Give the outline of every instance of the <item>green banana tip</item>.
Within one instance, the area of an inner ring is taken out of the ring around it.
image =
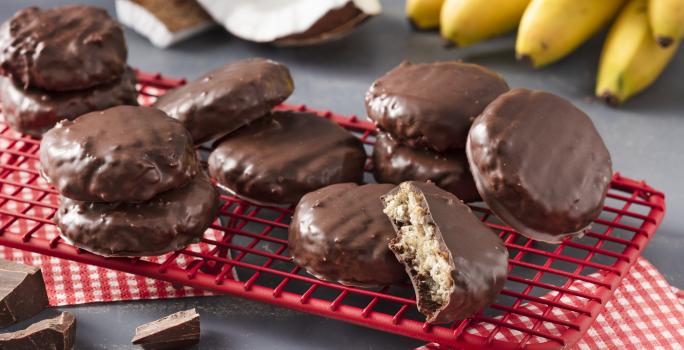
[[[673,44],[674,41],[672,37],[658,36],[656,38],[657,43],[662,47],[664,48],[668,47]]]

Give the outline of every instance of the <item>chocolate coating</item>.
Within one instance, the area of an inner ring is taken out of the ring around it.
[[[288,204],[297,203],[304,194],[335,183],[352,182],[361,183],[363,176],[363,171],[366,155],[361,141],[350,133],[330,120],[312,114],[288,111],[276,111],[265,119],[242,128],[218,141],[208,160],[210,174],[223,186],[240,196],[256,201],[273,204]]]
[[[161,96],[154,106],[164,111],[172,117],[181,121],[191,133],[196,144],[201,143],[225,135],[251,122],[268,114],[271,109],[285,100],[293,92],[294,84],[287,67],[274,61],[258,58],[238,61],[215,70],[179,88],[172,90]]]
[[[403,267],[388,248],[388,240],[394,236],[394,230],[390,221],[384,214],[380,197],[395,186],[387,184],[368,184],[360,186],[353,183],[344,183],[329,186],[306,194],[296,208],[289,230],[289,251],[296,264],[303,267],[311,274],[321,279],[353,286],[368,287],[398,283],[406,280],[406,274]]]
[[[508,272],[508,252],[502,240],[474,215],[469,207],[452,194],[430,183],[413,181],[407,183],[413,191],[420,193],[421,206],[427,210],[429,223],[434,225],[441,251],[448,252],[448,260],[451,267],[451,277],[454,283],[447,303],[437,308],[429,303],[424,294],[429,292],[429,286],[425,286],[416,276],[411,267],[411,262],[401,260],[400,253],[394,244],[398,241],[398,237],[391,239],[389,247],[404,265],[411,279],[416,295],[417,306],[420,312],[427,316],[427,322],[442,323],[463,319],[472,315],[494,302],[505,283]],[[402,223],[392,222],[398,232]],[[399,186],[389,193],[400,191]]]
[[[484,200],[496,215],[513,228],[528,238],[554,243],[566,237],[582,233],[601,212],[612,175],[611,157],[601,137],[588,116],[569,102],[548,92],[514,89],[496,99],[475,121],[469,135],[467,154],[478,189]]]
[[[83,114],[119,105],[137,105],[136,77],[133,69],[128,69],[121,78],[112,83],[98,86],[84,90],[61,92],[49,92],[32,88],[25,90],[8,78],[0,78],[0,98],[2,102],[4,118],[10,127],[20,132],[39,137],[58,122],[65,119],[72,120]]]
[[[403,144],[394,139],[388,133],[380,132],[377,136],[373,151],[373,176],[380,183],[391,183],[396,184],[412,180],[433,182],[438,186],[454,194],[463,201],[478,201],[480,197],[471,174],[465,152],[461,150],[456,150],[440,153],[425,149],[418,149]]]
[[[199,168],[190,135],[181,123],[169,117],[163,112],[151,107],[118,106],[101,111],[88,113],[72,121],[62,121],[54,128],[45,133],[40,148],[40,158],[43,174],[57,189],[62,195],[76,200],[98,202],[139,202],[149,200],[157,194],[185,185],[195,176]]]
[[[23,8],[0,26],[0,72],[4,75],[9,76],[25,89],[31,87],[54,91],[80,90],[111,82],[119,78],[125,72],[127,51],[121,27],[101,8],[79,5],[69,5],[42,10],[36,7]]]
[[[71,243],[83,249],[106,256],[140,256],[159,255],[180,249],[191,243],[198,242],[218,214],[219,206],[219,194],[204,172],[200,172],[188,185],[162,193],[144,203],[99,203],[78,201],[61,196],[59,208],[54,218],[63,237]]]
[[[365,98],[367,114],[381,129],[387,131],[394,137],[413,146],[425,146],[440,152],[450,149],[465,147],[468,131],[472,122],[489,103],[502,93],[508,91],[508,86],[504,79],[496,73],[478,65],[452,61],[438,62],[423,64],[415,64],[405,61],[398,66],[374,82],[366,94]]]

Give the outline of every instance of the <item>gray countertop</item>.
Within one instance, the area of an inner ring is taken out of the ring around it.
[[[511,86],[548,90],[571,100],[592,117],[612,153],[614,169],[629,177],[646,180],[648,184],[666,193],[667,217],[644,254],[675,287],[684,288],[684,147],[684,53],[682,49],[654,86],[619,109],[609,108],[593,98],[594,81],[602,40],[595,38],[564,60],[547,68],[534,70],[516,62],[513,57],[514,37],[509,35],[471,48],[449,50],[442,48],[440,37],[434,33],[412,32],[403,15],[403,0],[384,0],[384,13],[343,40],[314,47],[294,49],[279,48],[240,41],[218,28],[167,50],[156,49],[140,36],[127,29],[130,64],[145,71],[158,72],[171,76],[193,78],[211,69],[241,58],[260,56],[280,61],[290,66],[297,89],[289,102],[304,103],[315,108],[332,110],[340,114],[364,116],[363,95],[372,81],[405,59],[420,62],[437,60],[460,59],[484,65],[502,74]],[[262,349],[266,348],[293,349],[373,349],[410,348],[418,346],[421,342],[340,322],[228,296],[168,300],[122,302],[58,308],[73,312],[78,320],[77,349],[132,349],[129,342],[137,325],[183,309],[197,307],[202,317],[202,342],[196,349]],[[0,18],[4,20],[20,8],[34,4],[47,7],[71,1],[27,1],[5,0],[0,3]],[[107,8],[113,13],[113,0],[87,1]],[[50,310],[40,315],[45,318],[55,311]]]

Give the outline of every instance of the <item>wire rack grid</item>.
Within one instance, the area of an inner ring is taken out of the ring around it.
[[[569,239],[556,246],[525,239],[503,224],[484,207],[475,205],[473,209],[505,242],[510,254],[510,272],[506,286],[495,303],[471,318],[449,324],[429,324],[416,310],[413,292],[408,284],[372,289],[360,289],[318,280],[291,262],[287,249],[287,230],[292,209],[260,206],[223,194],[220,216],[201,243],[160,257],[144,258],[105,258],[81,250],[68,244],[60,238],[52,220],[57,204],[57,192],[39,176],[37,152],[41,141],[13,131],[0,121],[0,244],[11,247],[209,290],[221,292],[337,319],[450,347],[468,349],[557,349],[570,347],[584,334],[610,298],[622,279],[655,233],[665,214],[664,194],[639,181],[615,173],[603,212],[583,238]],[[318,111],[302,106],[283,105],[278,108],[313,112],[336,122],[354,133],[368,146],[374,142],[374,125],[355,117],[347,118],[328,111]],[[167,90],[182,85],[184,81],[138,71],[140,104],[148,105]],[[205,157],[208,149],[200,148]]]

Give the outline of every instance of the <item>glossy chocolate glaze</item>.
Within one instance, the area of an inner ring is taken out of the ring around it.
[[[405,61],[398,66],[374,82],[366,94],[365,98],[367,114],[381,129],[386,131],[399,140],[414,146],[425,146],[440,152],[453,148],[464,149],[468,132],[474,118],[493,100],[502,93],[508,91],[508,86],[504,79],[496,73],[481,66],[454,61],[448,61],[423,64],[415,64]]]
[[[188,185],[159,194],[145,203],[98,203],[77,201],[62,196],[55,220],[63,237],[73,244],[83,249],[106,256],[140,256],[159,255],[180,249],[191,243],[198,242],[205,231],[218,215],[219,203],[219,194],[204,172],[200,172]]]
[[[601,212],[612,174],[611,157],[601,137],[588,116],[569,102],[548,92],[514,89],[496,99],[475,121],[469,135],[467,152],[472,171],[480,194],[493,212],[509,225],[528,238],[554,243],[566,237],[581,234]]]
[[[54,91],[78,90],[112,82],[120,77],[125,71],[127,51],[122,29],[118,23],[108,16],[106,10],[91,6],[69,5],[42,10],[36,7],[23,8],[0,26],[0,72],[4,75],[9,76],[25,89],[31,87]]]
[[[172,117],[181,121],[191,133],[196,144],[204,142],[227,134],[251,122],[268,114],[271,109],[285,100],[293,91],[294,85],[287,67],[274,61],[258,58],[238,61],[215,70],[179,88],[172,90],[161,96],[154,106],[164,111]]]
[[[505,283],[508,272],[508,252],[502,240],[473,214],[470,208],[452,194],[430,183],[414,181],[409,183],[414,192],[422,193],[422,205],[429,214],[429,222],[435,226],[440,243],[441,250],[449,253],[449,261],[452,267],[451,274],[454,284],[447,303],[436,309],[422,294],[430,292],[412,272],[411,263],[402,261],[415,289],[417,305],[420,312],[427,316],[427,322],[442,323],[463,319],[472,315],[494,302]],[[398,237],[390,240],[390,247],[401,261],[400,254],[393,245],[398,241]],[[398,233],[401,224],[393,223]],[[396,187],[391,193],[400,189]]]
[[[23,133],[39,137],[61,120],[72,120],[83,114],[119,105],[137,105],[136,77],[133,69],[128,69],[121,78],[110,84],[101,85],[84,90],[61,92],[52,92],[31,88],[25,90],[8,78],[0,77],[0,98],[2,102],[3,112],[6,121],[11,128]]]
[[[373,151],[373,175],[377,182],[398,184],[405,181],[415,180],[420,181],[432,181],[438,186],[454,194],[463,201],[478,201],[480,197],[471,174],[464,150],[451,150],[444,153],[439,153],[431,150],[414,148],[399,142],[386,133],[380,132],[377,136]]]
[[[394,236],[394,230],[391,223],[384,213],[380,197],[395,186],[388,184],[368,184],[360,186],[353,183],[344,183],[329,186],[306,194],[296,208],[289,230],[289,252],[296,264],[303,267],[311,274],[321,279],[353,286],[368,287],[397,283],[406,280],[407,276],[403,267],[388,248],[388,240]]]
[[[363,176],[363,170],[366,154],[360,140],[332,121],[309,113],[286,111],[274,111],[271,116],[242,128],[218,141],[208,160],[210,174],[221,185],[229,189],[238,195],[261,202],[273,204],[296,204],[304,194],[335,183],[352,182],[361,183]]]
[[[157,194],[185,185],[195,176],[199,169],[190,135],[180,122],[168,117],[164,112],[150,107],[118,106],[101,111],[88,113],[72,121],[63,121],[44,134],[40,149],[40,158],[43,174],[57,189],[62,195],[76,200],[98,202],[139,202],[149,200]]]

